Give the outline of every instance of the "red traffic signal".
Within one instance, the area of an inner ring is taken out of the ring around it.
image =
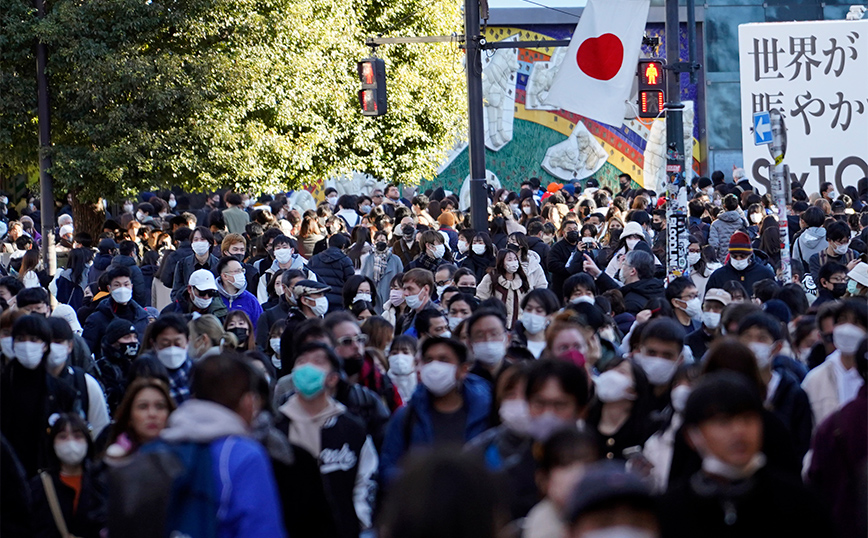
[[[358,93],[359,102],[361,107],[362,114],[366,116],[380,116],[386,113],[387,109],[387,99],[385,65],[383,59],[371,57],[358,62],[357,69],[362,88]]]
[[[666,78],[665,63],[658,59],[640,59],[638,63],[639,118],[657,118],[664,109],[665,100]]]

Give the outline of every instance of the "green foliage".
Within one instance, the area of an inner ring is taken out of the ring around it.
[[[382,46],[378,52],[387,62],[390,112],[378,119],[361,117],[357,100],[356,62],[370,53],[363,43],[367,36],[446,34],[461,30],[458,6],[453,0],[116,0],[54,0],[46,19],[37,21],[26,0],[0,0],[0,172],[18,173],[36,164],[35,76],[34,39],[37,35],[49,45],[49,70],[52,105],[53,173],[57,189],[71,189],[84,201],[122,196],[134,191],[177,185],[195,191],[227,186],[266,191],[299,187],[355,169],[386,179],[409,182],[432,175],[463,121],[464,98],[461,59],[455,44]]]

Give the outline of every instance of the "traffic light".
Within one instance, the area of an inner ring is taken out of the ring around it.
[[[662,60],[656,59],[640,59],[638,64],[639,90],[639,118],[657,118],[664,109],[666,77],[665,72],[665,64]]]
[[[385,65],[384,60],[375,57],[371,57],[358,62],[357,67],[359,78],[363,87],[358,93],[362,114],[366,116],[380,116],[385,114],[387,110],[387,99]]]

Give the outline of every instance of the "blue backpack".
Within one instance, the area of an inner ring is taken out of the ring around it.
[[[212,461],[209,443],[170,443],[158,440],[143,446],[129,464],[111,469],[109,473],[109,490],[108,525],[110,536],[123,536],[127,538],[166,537],[217,538],[217,514],[219,502],[215,495],[215,486],[212,471]]]

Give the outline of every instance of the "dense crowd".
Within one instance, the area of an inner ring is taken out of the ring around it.
[[[770,194],[760,195],[741,169],[693,179],[689,193],[687,274],[667,276],[667,201],[623,174],[615,190],[592,179],[548,186],[531,177],[516,190],[489,190],[488,230],[474,230],[458,196],[439,188],[422,193],[392,185],[353,195],[327,188],[316,207],[296,208],[285,194],[253,196],[233,191],[196,195],[175,190],[141,195],[108,207],[99,235],[77,230],[70,202],[57,208],[56,228],[41,229],[39,199],[0,194],[0,292],[2,536],[51,537],[443,537],[492,538],[764,536],[863,537],[868,533],[868,356],[868,177],[838,193],[830,182],[810,194],[795,182],[787,212],[792,277],[784,279],[778,211]],[[59,269],[51,275],[39,249],[47,234],[55,235]]]

